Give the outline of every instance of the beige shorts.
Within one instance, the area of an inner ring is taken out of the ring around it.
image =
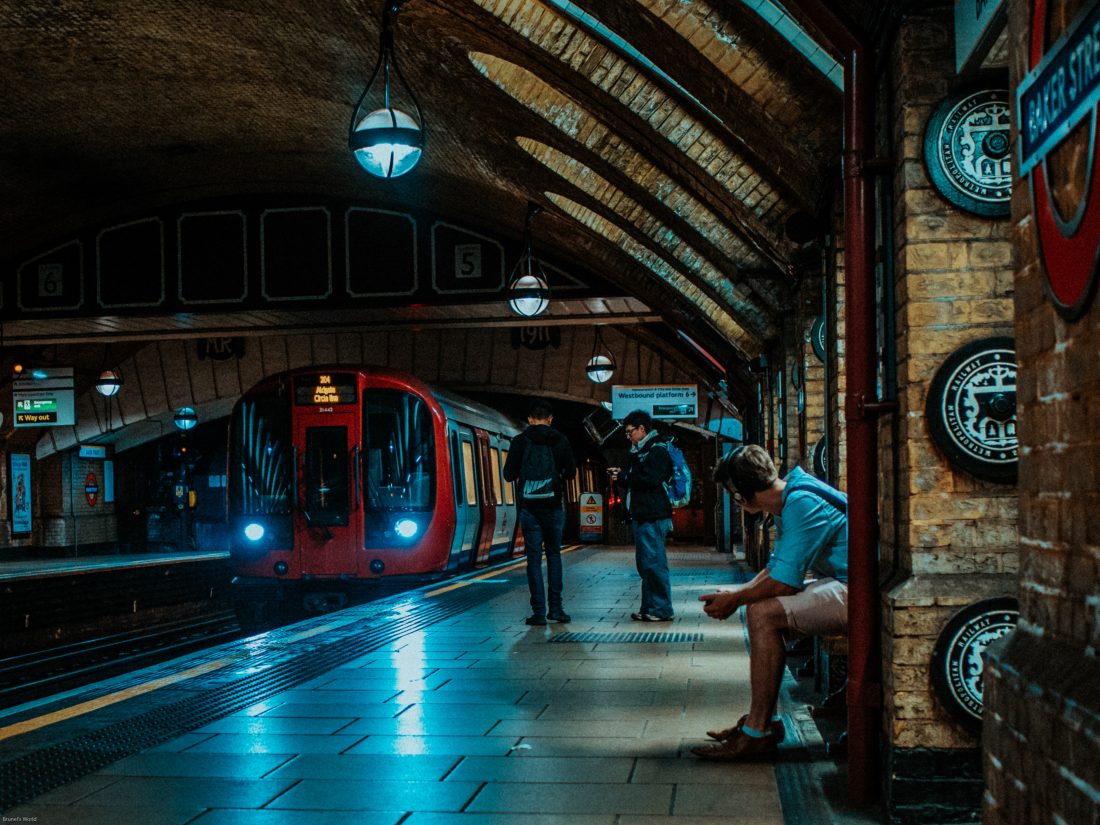
[[[777,597],[784,610],[790,632],[808,636],[846,633],[848,621],[847,598],[847,585],[832,578],[825,578],[813,582],[800,592],[794,595]]]

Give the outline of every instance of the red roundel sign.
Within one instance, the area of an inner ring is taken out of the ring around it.
[[[87,504],[91,507],[96,506],[98,499],[99,487],[97,478],[94,473],[90,472],[86,475],[85,484],[85,492]]]
[[[1017,88],[1020,175],[1029,175],[1033,217],[1038,237],[1039,255],[1047,290],[1059,314],[1068,320],[1079,318],[1087,308],[1096,286],[1100,247],[1100,169],[1097,164],[1100,91],[1100,72],[1096,68],[1100,11],[1099,3],[1088,3],[1065,31],[1052,31],[1049,24],[1060,17],[1068,0],[1034,0],[1031,13],[1028,55],[1030,70]],[[1056,151],[1068,141],[1083,150],[1083,163],[1074,163],[1071,149]]]

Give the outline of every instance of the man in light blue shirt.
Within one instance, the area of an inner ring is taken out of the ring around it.
[[[755,759],[775,753],[783,736],[782,724],[774,717],[785,658],[787,634],[814,635],[847,633],[847,496],[796,467],[785,479],[780,479],[769,454],[757,445],[745,445],[724,456],[715,469],[715,478],[747,513],[767,512],[775,517],[777,532],[775,547],[766,566],[753,580],[730,591],[701,595],[706,615],[723,620],[745,605],[750,645],[751,710],[732,728],[708,733],[719,744],[692,749],[702,759],[724,761]],[[816,580],[806,582],[809,570]]]

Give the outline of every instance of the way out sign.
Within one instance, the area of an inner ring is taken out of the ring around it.
[[[589,492],[582,492],[580,498],[579,536],[582,541],[600,541],[603,537],[603,498],[601,494]]]

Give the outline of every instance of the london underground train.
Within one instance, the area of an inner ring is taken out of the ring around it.
[[[387,583],[431,580],[522,553],[513,485],[503,481],[502,471],[511,437],[520,431],[509,418],[482,405],[432,387],[413,377],[382,368],[337,366],[289,371],[269,378],[245,393],[233,408],[229,434],[227,492],[234,603],[243,626],[262,627],[302,614],[338,609]]]

